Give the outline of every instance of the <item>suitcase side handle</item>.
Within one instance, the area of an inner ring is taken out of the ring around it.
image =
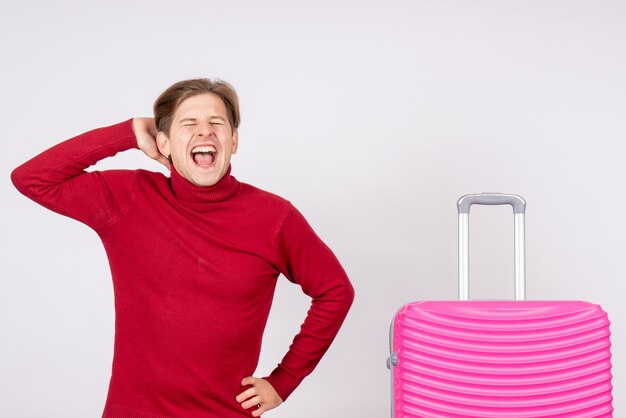
[[[459,243],[459,300],[469,300],[469,217],[470,209],[473,204],[488,205],[497,205],[508,204],[512,206],[514,214],[514,238],[515,300],[525,300],[526,295],[525,274],[525,217],[526,201],[520,196],[511,194],[493,193],[483,193],[479,194],[471,194],[462,196],[457,202],[459,218],[459,229],[458,233]]]

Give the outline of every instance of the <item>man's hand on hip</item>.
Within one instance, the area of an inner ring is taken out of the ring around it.
[[[236,397],[237,402],[241,404],[244,409],[248,409],[256,406],[256,409],[252,411],[252,416],[257,417],[266,412],[279,406],[283,401],[270,383],[263,379],[250,376],[243,379],[241,383],[242,386],[251,386]]]

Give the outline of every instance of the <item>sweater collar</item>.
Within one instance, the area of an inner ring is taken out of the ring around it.
[[[235,177],[231,176],[231,168],[230,164],[227,171],[224,175],[215,185],[202,187],[193,184],[176,171],[172,164],[171,169],[170,183],[173,191],[177,198],[183,202],[195,204],[202,203],[213,203],[223,201],[232,198],[238,193],[240,184]]]

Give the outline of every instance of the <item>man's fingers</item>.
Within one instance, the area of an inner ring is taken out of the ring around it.
[[[255,381],[256,383],[256,378],[252,376],[247,376],[249,377],[245,377],[241,382],[242,387],[243,386],[250,385],[254,385]]]
[[[252,411],[252,416],[254,417],[258,417],[265,412],[266,412],[266,408],[262,405],[260,407]]]
[[[157,144],[157,129],[153,118],[135,118],[132,125],[137,141],[137,147],[150,158],[162,164],[169,169],[171,168],[171,162],[166,157],[161,154]]]
[[[257,391],[254,387],[246,390],[240,394],[236,397],[237,402],[241,403],[242,402],[256,395],[257,395]]]
[[[241,382],[241,386],[253,386],[236,396],[237,402],[241,404],[242,408],[250,410],[253,417],[258,417],[262,414],[270,410],[275,408],[282,403],[282,400],[270,383],[264,379],[256,378],[252,376],[244,378]]]
[[[253,398],[249,399],[241,404],[241,406],[245,409],[247,409],[258,406],[260,404],[262,404],[262,400],[260,396],[254,396]]]

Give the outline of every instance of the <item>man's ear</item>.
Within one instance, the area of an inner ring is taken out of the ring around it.
[[[169,139],[164,132],[160,131],[157,134],[156,141],[159,152],[167,158],[171,157],[170,141]]]
[[[238,129],[234,129],[233,132],[232,139],[233,143],[232,150],[232,154],[236,154],[238,147]]]

